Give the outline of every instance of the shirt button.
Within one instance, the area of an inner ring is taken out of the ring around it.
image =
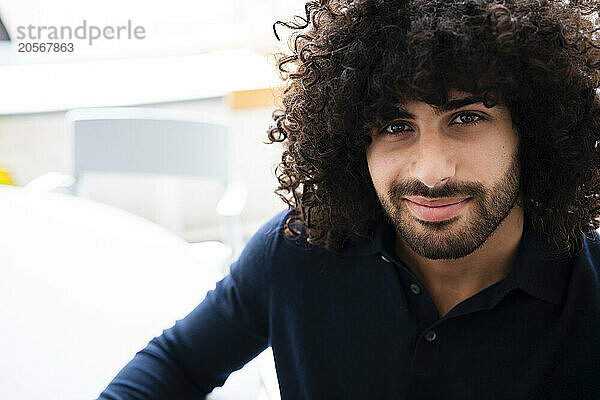
[[[386,256],[382,254],[381,257],[381,259],[385,261],[386,262],[390,263],[391,261],[386,257],[384,257]]]
[[[410,288],[413,293],[417,295],[418,294],[420,294],[421,290],[421,289],[418,285],[413,283],[413,284],[410,285]]]
[[[431,342],[433,342],[435,340],[437,336],[435,332],[433,331],[428,331],[425,335],[425,337],[426,341]]]

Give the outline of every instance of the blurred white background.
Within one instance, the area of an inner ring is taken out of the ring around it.
[[[274,106],[260,101],[236,108],[228,100],[233,92],[252,90],[272,92],[281,84],[272,54],[286,46],[284,29],[279,29],[284,40],[277,42],[273,34],[273,23],[279,19],[288,20],[303,10],[303,2],[287,0],[277,1],[225,1],[213,2],[177,0],[166,2],[143,2],[138,0],[93,2],[89,1],[61,0],[53,2],[7,0],[0,3],[0,16],[13,41],[0,46],[0,136],[0,165],[10,172],[16,184],[24,185],[46,172],[55,171],[68,174],[72,169],[71,153],[72,138],[65,126],[64,113],[72,108],[107,106],[137,106],[185,111],[198,116],[207,116],[228,126],[233,139],[231,146],[232,179],[249,182],[248,202],[241,216],[245,235],[249,235],[275,210],[284,206],[272,193],[276,182],[272,170],[279,157],[279,145],[263,145]],[[74,51],[70,53],[19,53],[17,35],[17,26],[80,26],[83,20],[100,27],[126,25],[128,20],[145,28],[145,39],[97,40],[90,46],[86,40],[74,39]],[[89,177],[89,197],[121,207],[152,220],[156,220],[155,180],[146,176],[121,176],[97,174]],[[215,215],[209,211],[219,198],[205,183],[180,180],[178,184],[183,192],[181,206],[186,216],[186,239],[192,241],[215,239]]]
[[[97,41],[91,48],[79,47],[78,56],[94,58],[101,57],[137,56],[150,55],[154,56],[193,53],[212,50],[245,48],[263,54],[272,52],[275,46],[272,25],[278,19],[290,20],[293,15],[301,13],[304,7],[304,2],[296,0],[259,0],[255,1],[237,0],[204,1],[176,0],[151,2],[139,0],[106,0],[101,2],[74,0],[59,0],[50,2],[41,0],[4,0],[0,6],[0,14],[11,36],[16,37],[16,27],[22,25],[69,25],[75,27],[85,19],[90,23],[100,26],[126,24],[129,19],[135,25],[145,26],[146,39],[138,42],[132,41]]]
[[[246,185],[247,199],[238,219],[244,240],[285,205],[272,193],[276,186],[274,168],[281,156],[281,146],[263,144],[281,82],[272,55],[286,47],[287,31],[278,29],[283,41],[277,42],[273,33],[273,22],[303,15],[304,2],[295,0],[242,0],[149,2],[138,0],[75,1],[5,0],[0,3],[0,18],[12,40],[0,42],[0,173],[7,172],[15,186],[25,187],[47,173],[73,174],[74,138],[65,114],[72,109],[107,107],[133,107],[215,122],[226,127],[230,140],[228,148],[230,180]],[[0,214],[3,222],[1,263],[0,342],[4,343],[0,365],[0,398],[21,399],[53,398],[72,399],[98,395],[122,364],[153,337],[192,308],[219,277],[225,253],[186,244],[222,240],[219,215],[214,211],[224,188],[216,181],[159,174],[94,173],[87,174],[82,181],[87,203],[73,202],[65,188],[57,188],[54,193],[38,193],[35,201],[14,200],[28,192],[0,192]],[[57,43],[73,42],[74,52],[18,52],[20,42],[46,42],[50,40],[18,40],[18,26],[81,26],[84,19],[89,26],[144,26],[145,39],[96,40],[66,39]],[[213,393],[213,399],[271,399],[279,397],[271,354],[267,351]],[[172,308],[153,313],[135,308],[154,301],[165,275],[147,273],[147,265],[129,262],[137,257],[147,260],[172,260],[195,284],[165,287],[161,295],[172,300]],[[158,225],[173,208],[182,218],[181,230]],[[106,337],[105,348],[84,355],[86,345]],[[89,315],[81,318],[91,303],[105,329],[94,329],[95,320]],[[116,309],[114,324],[124,329],[122,339],[110,333],[110,316]],[[98,298],[98,288],[115,295],[104,300]],[[88,258],[96,262],[83,264],[91,270],[81,272],[79,263]],[[114,208],[104,217],[98,202]],[[160,239],[165,250],[158,246],[143,247]],[[112,266],[98,276],[103,262]],[[74,323],[83,335],[74,340],[75,327]],[[64,218],[50,217],[57,210]],[[119,232],[104,222],[113,221]],[[118,257],[108,255],[113,247]]]

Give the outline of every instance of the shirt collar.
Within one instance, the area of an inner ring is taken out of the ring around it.
[[[496,293],[498,300],[513,289],[520,289],[532,296],[559,305],[563,305],[565,297],[573,260],[566,255],[550,256],[545,250],[544,238],[527,222],[524,227],[523,237],[519,246],[515,262],[508,276],[498,284]],[[367,238],[359,242],[350,243],[342,249],[342,255],[351,257],[360,256],[371,256],[377,254],[383,255],[392,260],[397,259],[395,252],[395,239],[396,235],[394,227],[385,215],[380,215],[377,219],[371,235]]]
[[[559,305],[564,303],[573,260],[567,253],[553,256],[548,253],[543,236],[534,230],[530,224],[526,223],[524,229],[523,237],[520,244],[514,266],[509,274],[500,285],[504,294],[514,288],[519,288],[534,297]]]

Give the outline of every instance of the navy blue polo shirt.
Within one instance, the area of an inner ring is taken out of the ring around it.
[[[153,340],[126,365],[102,394],[100,399],[199,399],[224,382],[230,372],[240,368],[268,346],[272,346],[282,399],[600,399],[600,245],[598,233],[584,239],[583,250],[573,257],[549,257],[544,255],[542,238],[526,225],[515,263],[507,277],[458,304],[441,319],[427,289],[394,253],[395,234],[391,225],[382,218],[370,239],[334,253],[306,244],[305,240],[293,241],[282,236],[280,228],[286,213],[280,213],[263,226],[251,239],[239,259],[231,266],[231,271],[192,313]]]

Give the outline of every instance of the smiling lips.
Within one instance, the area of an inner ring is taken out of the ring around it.
[[[429,199],[424,197],[414,196],[408,196],[403,198],[406,202],[409,209],[413,214],[416,217],[421,220],[434,222],[435,221],[441,221],[449,219],[455,216],[468,204],[471,199],[470,197],[454,198],[445,198]]]

